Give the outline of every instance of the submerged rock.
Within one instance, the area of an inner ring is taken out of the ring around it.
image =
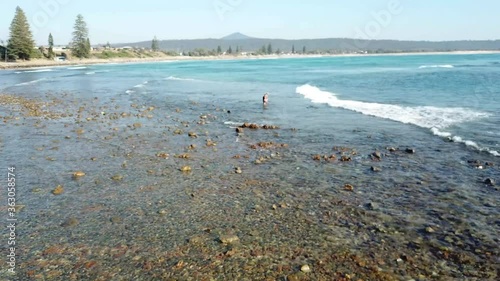
[[[55,195],[59,195],[63,193],[64,191],[64,189],[62,185],[58,185],[53,191],[52,189],[52,194]]]
[[[311,272],[311,269],[309,265],[305,264],[301,266],[301,271],[305,273],[307,273]]]
[[[484,180],[484,183],[491,186],[495,186],[495,184],[496,184],[494,179],[490,178],[488,178]]]
[[[411,148],[406,148],[405,151],[406,153],[411,154],[415,154],[416,153],[415,149]]]
[[[222,235],[219,237],[219,241],[224,244],[232,244],[236,243],[240,241],[239,237],[235,235]]]
[[[79,221],[75,218],[70,218],[68,219],[61,224],[62,227],[70,227],[75,226],[79,224]]]
[[[72,176],[74,179],[77,179],[86,175],[83,171],[77,171],[73,173]]]

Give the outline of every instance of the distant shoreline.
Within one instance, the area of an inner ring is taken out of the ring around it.
[[[19,69],[26,69],[40,67],[56,67],[82,65],[108,64],[127,63],[140,63],[157,62],[180,61],[193,61],[234,60],[257,59],[276,59],[299,58],[330,57],[353,57],[376,56],[399,56],[422,55],[463,55],[486,54],[500,54],[500,51],[455,51],[451,52],[413,52],[391,53],[367,54],[310,54],[304,55],[300,54],[288,55],[277,55],[231,56],[227,55],[217,56],[202,56],[198,57],[180,56],[149,57],[147,58],[124,58],[102,59],[84,59],[70,60],[62,62],[58,61],[42,60],[35,60],[19,62],[0,62],[0,70]]]

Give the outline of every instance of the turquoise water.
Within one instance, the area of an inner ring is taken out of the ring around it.
[[[88,245],[91,252],[125,243],[145,250],[144,256],[174,251],[190,237],[209,227],[213,233],[229,229],[237,233],[245,247],[251,250],[256,235],[246,235],[257,229],[265,242],[285,247],[300,247],[290,241],[306,241],[301,245],[315,245],[303,260],[345,247],[366,258],[378,250],[387,263],[383,269],[391,272],[402,265],[393,254],[400,251],[416,257],[418,266],[409,265],[395,274],[406,280],[436,273],[443,278],[495,280],[493,264],[498,262],[500,199],[498,188],[484,183],[487,178],[500,182],[500,54],[476,55],[427,55],[200,61],[73,66],[0,71],[0,93],[58,102],[50,109],[67,114],[59,119],[30,118],[4,119],[1,138],[2,166],[17,165],[23,186],[17,199],[27,206],[20,214],[20,232],[25,238],[24,260],[31,262],[21,270],[37,269],[34,260],[55,239],[60,243]],[[441,265],[443,247],[476,260],[474,272],[454,260]],[[129,278],[136,277],[129,259],[108,260],[90,255],[108,269],[120,267]],[[280,130],[261,130],[235,134],[234,128],[245,122],[278,125]],[[353,161],[332,163],[314,160],[312,155],[341,155],[336,147],[344,147]],[[262,141],[289,144],[286,149],[249,149],[250,145]],[[81,221],[73,232],[59,226],[70,216]],[[274,207],[284,211],[279,219],[259,210]],[[207,253],[224,251],[211,236]],[[65,193],[58,198],[50,193],[57,184],[64,184]],[[187,160],[194,172],[188,176],[177,171]],[[88,174],[80,180],[72,180],[70,174],[82,169]],[[246,180],[264,182],[247,189],[239,185]],[[192,264],[200,267],[206,257],[190,256]],[[185,152],[193,153],[193,159],[183,160],[172,156]],[[242,167],[244,180],[233,177],[235,166]],[[211,276],[220,280],[238,280],[221,273]],[[217,149],[204,147],[207,139],[217,141]],[[109,178],[117,173],[126,177],[124,181],[114,182]],[[292,264],[298,260],[285,260],[282,253],[271,258]],[[109,224],[110,217],[122,217],[123,224]],[[172,157],[165,160],[154,156],[162,150]],[[262,95],[268,92],[270,104],[262,106]],[[11,115],[7,107],[0,107],[0,117]],[[354,192],[348,193],[343,188],[346,183],[354,185]],[[175,266],[180,260],[166,258],[169,267]],[[82,276],[80,280],[92,280],[101,275]],[[186,146],[197,143],[197,151],[188,151]],[[195,131],[199,137],[195,139],[187,136],[188,131]],[[253,163],[263,157],[268,160],[258,166]],[[375,151],[381,152],[381,160],[372,156]],[[393,248],[387,248],[382,241],[391,241]],[[175,129],[183,130],[183,135],[173,134]],[[329,275],[316,275],[317,281]],[[290,207],[281,209],[282,201]],[[164,209],[168,216],[158,216]],[[13,106],[14,115],[21,112]],[[416,153],[405,153],[407,147]]]
[[[141,95],[148,99],[158,99],[180,96],[202,101],[208,100],[227,108],[234,108],[245,117],[260,122],[272,119],[282,124],[314,128],[328,126],[348,130],[356,120],[356,126],[384,128],[392,121],[409,124],[398,127],[417,130],[428,129],[434,134],[443,137],[449,137],[473,149],[499,156],[500,147],[498,125],[500,121],[500,101],[498,97],[500,89],[500,55],[432,55],[353,57],[295,59],[173,62],[143,64],[108,65],[56,68],[47,68],[23,71],[5,71],[0,74],[4,91],[22,92],[28,94],[32,91],[77,91],[87,95],[106,96]],[[264,92],[270,92],[272,104],[262,115],[258,103]]]

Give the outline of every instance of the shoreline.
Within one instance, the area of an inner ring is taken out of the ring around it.
[[[89,59],[69,60],[64,62],[47,60],[35,60],[19,62],[0,62],[0,70],[23,69],[42,67],[56,67],[82,65],[111,64],[134,63],[170,62],[171,61],[204,61],[227,60],[265,59],[279,59],[302,58],[336,57],[345,57],[398,56],[425,55],[466,55],[489,54],[500,54],[500,50],[498,51],[464,51],[442,52],[413,52],[393,53],[371,54],[314,54],[304,55],[300,54],[288,55],[263,55],[241,56],[229,56],[225,55],[219,56],[206,56],[200,57],[178,56],[151,57],[147,58],[124,58],[102,59]]]

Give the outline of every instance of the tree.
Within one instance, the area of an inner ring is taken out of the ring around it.
[[[232,49],[230,45],[227,52],[228,54],[232,54]]]
[[[292,54],[295,54],[295,48],[293,44],[292,47]]]
[[[260,50],[260,53],[265,54],[266,52],[266,47],[267,46],[263,45]]]
[[[156,36],[153,37],[155,38],[153,38],[151,47],[152,51],[156,52],[159,51],[159,44],[158,40]]]
[[[306,54],[306,48],[307,47],[303,46],[302,53],[305,54]]]
[[[54,44],[53,37],[51,33],[49,33],[48,42],[48,47],[49,45],[48,52],[48,57],[49,59],[53,59],[55,55],[53,49]]]
[[[86,51],[87,49],[90,57],[90,53],[92,49],[91,45],[90,40],[91,39],[87,38],[86,43]]]
[[[17,5],[15,15],[11,23],[10,30],[10,36],[7,47],[8,55],[14,59],[18,59],[29,60],[34,52],[38,50],[34,50],[34,42],[30,27],[25,14],[23,10]]]
[[[106,49],[111,49],[111,44],[110,46],[109,40],[106,45]]]
[[[221,54],[222,52],[222,50],[220,44],[217,48],[217,54]]]
[[[80,14],[78,14],[74,26],[74,30],[72,34],[73,36],[73,40],[71,45],[72,51],[73,56],[80,58],[86,58],[90,57],[90,43],[88,37],[88,30],[86,22],[84,20],[83,16]]]
[[[236,46],[236,54],[239,54],[240,50],[239,51],[239,46]]]
[[[270,42],[267,47],[267,54],[272,54],[273,53],[272,50],[273,50]]]

